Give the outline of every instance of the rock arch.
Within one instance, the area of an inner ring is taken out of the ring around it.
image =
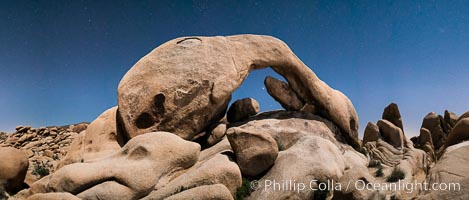
[[[256,35],[236,35],[225,37],[221,36],[211,37],[186,37],[173,39],[161,45],[139,60],[125,75],[119,84],[118,91],[118,99],[119,113],[126,133],[129,138],[152,131],[166,131],[174,133],[189,141],[198,133],[224,116],[226,110],[232,94],[242,83],[249,73],[253,70],[270,67],[285,78],[297,97],[307,104],[311,104],[321,111],[322,115],[337,124],[348,143],[355,147],[359,146],[358,133],[358,116],[350,100],[342,93],[330,87],[318,78],[315,73],[302,62],[290,49],[285,43],[278,39],[270,36]],[[164,95],[164,105],[155,103],[155,98],[161,100]]]

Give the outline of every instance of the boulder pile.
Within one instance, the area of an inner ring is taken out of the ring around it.
[[[87,128],[87,123],[81,123],[68,126],[53,126],[49,127],[33,128],[30,126],[17,126],[15,132],[10,134],[4,133],[0,135],[0,148],[7,147],[11,147],[22,150],[27,154],[29,165],[25,181],[26,184],[32,184],[40,178],[50,173],[53,173],[58,165],[61,159],[63,159],[67,153],[69,147],[76,135]]]
[[[440,194],[419,190],[366,190],[345,186],[354,183],[382,184],[399,181],[413,182],[459,180],[466,181],[467,169],[448,166],[455,162],[465,163],[461,156],[466,152],[464,140],[468,139],[468,118],[456,119],[456,114],[447,112],[444,117],[427,116],[420,136],[412,142],[404,134],[404,124],[397,104],[393,103],[386,107],[380,120],[368,123],[362,141],[358,138],[358,116],[352,103],[343,93],[332,88],[322,81],[280,39],[259,35],[237,35],[224,37],[183,37],[168,41],[156,48],[137,62],[123,77],[118,87],[118,106],[106,110],[89,124],[80,124],[63,127],[47,127],[36,129],[26,126],[19,126],[14,134],[0,134],[0,155],[17,155],[0,165],[0,200],[4,196],[19,200],[52,199],[212,199],[222,200],[243,199],[372,199],[442,198]],[[236,99],[229,107],[232,95],[252,70],[270,67],[284,77],[286,82],[270,77],[264,81],[267,91],[285,110],[260,112],[261,105],[253,98]],[[444,150],[439,161],[435,155],[435,142]],[[414,148],[415,143],[424,150]]]

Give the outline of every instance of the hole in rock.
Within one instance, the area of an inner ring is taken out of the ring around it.
[[[153,117],[148,113],[144,112],[136,119],[135,124],[139,129],[144,129],[149,127],[153,125],[154,121]]]
[[[229,107],[235,101],[241,99],[250,97],[258,101],[260,108],[261,112],[276,110],[281,109],[283,110],[283,107],[269,95],[266,88],[265,89],[264,80],[267,76],[271,76],[278,79],[286,82],[284,78],[269,67],[252,71],[243,82],[239,88],[233,92],[231,101]]]

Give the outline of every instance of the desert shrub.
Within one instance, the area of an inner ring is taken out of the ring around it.
[[[318,188],[314,191],[313,198],[315,200],[326,200],[329,195],[329,189],[327,186],[326,189],[322,190]],[[318,181],[317,183],[318,185],[322,183],[323,183],[325,182]]]
[[[238,200],[242,200],[250,195],[252,191],[251,186],[251,181],[250,181],[246,178],[243,177],[242,179],[242,183],[241,187],[237,188],[235,199]]]
[[[381,161],[374,159],[373,159],[369,162],[368,167],[380,167],[381,165]]]
[[[403,170],[397,167],[395,167],[392,171],[390,175],[387,178],[387,182],[397,182],[397,181],[405,178],[405,174]]]
[[[49,173],[50,173],[48,168],[47,168],[46,164],[45,164],[41,162],[34,164],[34,168],[33,169],[32,174],[38,177],[39,179],[45,176],[49,175]]]
[[[361,153],[366,156],[368,155],[368,152],[366,148],[364,147],[360,147],[360,149],[359,147],[357,151]]]
[[[381,166],[379,166],[375,173],[375,176],[378,177],[383,177],[384,175],[383,171],[383,167]]]
[[[278,137],[274,137],[275,140],[277,144],[278,150],[280,151],[284,150],[284,147],[282,142]]]

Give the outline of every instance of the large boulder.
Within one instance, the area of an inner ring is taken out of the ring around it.
[[[28,168],[29,164],[28,159],[28,155],[22,150],[10,147],[0,147],[0,157],[2,160],[0,163],[0,189],[4,188],[6,192],[10,194],[14,194],[20,190],[24,188],[24,181]]]
[[[444,147],[445,148],[449,147],[449,146],[457,144],[467,140],[469,140],[469,118],[464,118],[457,122],[455,126],[449,134],[445,142]]]
[[[379,128],[381,134],[384,140],[393,146],[399,149],[403,148],[405,138],[403,133],[401,129],[390,122],[386,120],[379,120],[377,124]]]
[[[447,110],[445,110],[444,117],[444,124],[445,132],[447,133],[451,132],[452,129],[455,125],[458,119],[458,116],[453,112],[451,112]]]
[[[246,175],[254,177],[260,174],[271,167],[274,163],[277,157],[279,149],[275,140],[271,137],[269,133],[245,130],[235,127],[228,129],[227,134],[228,139],[231,145],[236,156],[236,159],[242,173]]]
[[[187,169],[193,166],[198,160],[200,149],[200,145],[192,142],[186,141],[171,133],[163,132],[155,132],[138,136],[129,141],[120,151],[116,152],[110,156],[85,163],[77,163],[64,166],[53,174],[46,177],[34,183],[28,191],[29,195],[40,193],[61,192],[67,192],[76,196],[82,199],[94,199],[98,197],[101,199],[137,199],[145,196],[151,192],[157,185],[164,185],[177,176],[179,171]]]
[[[221,184],[217,192],[227,193],[231,196],[235,195],[237,188],[241,186],[241,173],[237,165],[233,162],[225,155],[219,154],[218,153],[205,160],[199,160],[199,162],[179,176],[175,178],[165,185],[157,185],[152,192],[142,200],[175,198],[185,191],[197,188],[202,189],[207,187],[203,187],[217,184]],[[204,191],[207,193],[212,189]]]
[[[116,119],[117,107],[113,107],[105,111],[90,124],[87,129],[74,139],[71,145],[65,158],[61,162],[58,167],[59,168],[65,165],[73,163],[81,162],[85,162],[107,156],[119,151],[121,147],[118,140],[119,140],[120,136],[118,136],[117,131]]]
[[[363,166],[367,166],[367,161],[366,157],[345,143],[343,136],[337,133],[341,130],[328,120],[310,113],[289,111],[275,111],[273,112],[261,113],[243,124],[238,124],[237,127],[228,129],[244,132],[262,134],[268,134],[274,139],[277,144],[277,148],[280,150],[274,164],[268,171],[257,176],[258,177],[259,189],[253,192],[247,199],[304,199],[309,198],[320,193],[309,189],[309,183],[314,179],[324,182],[328,180],[333,180],[337,182],[347,169],[351,169],[358,165]],[[278,190],[273,187],[273,181],[282,184],[282,181],[288,181],[293,180],[297,183],[305,183],[307,188],[303,191],[289,190]],[[248,145],[241,146],[246,150],[252,148]]]
[[[369,122],[366,127],[364,133],[363,140],[363,144],[367,144],[365,143],[370,142],[376,141],[380,138],[379,127],[372,122]]]
[[[259,111],[260,113],[260,108],[259,104],[255,99],[251,98],[246,98],[238,100],[237,100],[232,104],[228,110],[227,114],[227,118],[228,122],[233,123],[243,121],[247,119],[252,116],[256,115]]]
[[[464,113],[460,116],[459,117],[456,121],[457,122],[465,118],[468,118],[469,116],[469,111],[468,111]]]
[[[390,122],[401,129],[404,132],[402,119],[401,116],[399,109],[396,103],[391,103],[385,108],[382,115],[382,119],[386,120]]]
[[[444,144],[444,143],[446,139],[446,135],[442,127],[440,118],[435,112],[431,112],[424,117],[421,128],[427,128],[425,129],[429,130],[432,136],[432,140],[436,151],[437,150]]]
[[[287,110],[299,110],[303,108],[304,104],[298,97],[288,84],[282,81],[270,76],[267,76],[264,81],[264,83],[269,94],[277,101]]]
[[[281,40],[269,36],[253,35],[237,35],[225,37],[189,37],[177,38],[167,42],[158,47],[138,61],[125,75],[119,83],[118,94],[119,117],[123,122],[126,133],[129,138],[152,131],[169,131],[189,140],[215,122],[219,121],[224,115],[233,92],[237,89],[252,70],[260,69],[270,66],[287,80],[290,87],[302,102],[315,105],[321,114],[337,124],[343,135],[351,145],[358,147],[358,116],[350,100],[341,92],[333,89],[317,77],[314,72],[303,63]]]
[[[422,191],[420,196],[415,199],[422,200],[456,199],[469,199],[469,178],[469,159],[467,155],[469,154],[469,142],[465,142],[448,147],[442,156],[430,171],[426,182],[429,189]]]

